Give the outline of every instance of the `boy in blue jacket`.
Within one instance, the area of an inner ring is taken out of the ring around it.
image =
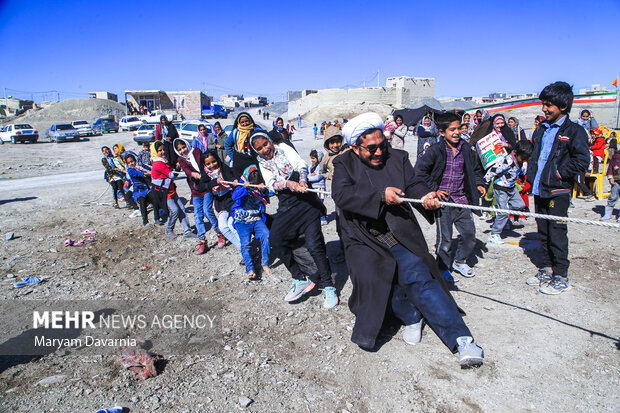
[[[589,150],[587,134],[582,127],[568,118],[574,98],[572,87],[565,82],[555,82],[545,87],[539,95],[546,120],[540,124],[534,132],[532,138],[534,149],[528,166],[527,179],[532,186],[532,193],[535,199],[535,211],[539,213],[567,217],[574,177],[586,172],[589,162]],[[537,274],[527,279],[526,284],[538,286],[541,293],[548,294],[557,294],[570,289],[567,228],[567,222],[537,219],[538,233],[541,241],[542,265]]]

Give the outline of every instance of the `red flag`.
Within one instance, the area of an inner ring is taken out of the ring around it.
[[[619,81],[618,76],[612,83],[613,86],[618,87],[618,85]]]

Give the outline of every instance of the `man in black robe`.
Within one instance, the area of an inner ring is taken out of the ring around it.
[[[424,200],[423,207],[416,206],[430,222],[439,205],[436,193],[429,190],[424,183],[413,184],[414,172],[407,152],[390,148],[383,137],[383,123],[379,114],[367,113],[350,120],[343,130],[343,135],[352,149],[335,159],[332,193],[335,203],[341,210],[341,234],[353,286],[349,306],[356,318],[351,340],[365,350],[373,349],[387,310],[390,306],[394,314],[405,323],[404,340],[412,344],[420,341],[422,325],[425,320],[452,352],[459,351],[461,367],[481,366],[484,352],[476,344],[442,278],[434,258],[429,252],[421,229],[413,213],[411,205],[403,202],[401,197],[417,198]]]

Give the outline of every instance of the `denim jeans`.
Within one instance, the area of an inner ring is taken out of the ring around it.
[[[206,216],[215,232],[219,232],[218,225],[218,221],[213,210],[213,202],[212,193],[208,192],[202,197],[192,197],[194,208],[194,219],[198,237],[201,238],[206,232],[206,228],[204,224],[204,217]]]
[[[230,216],[228,211],[223,210],[219,212],[218,217],[218,226],[221,233],[239,250],[241,249],[240,240],[237,232],[233,226],[233,218]]]
[[[451,351],[455,351],[457,347],[456,338],[463,336],[471,336],[471,332],[465,324],[455,303],[437,280],[433,278],[428,268],[420,258],[400,244],[395,244],[390,251],[397,263],[398,275],[398,280],[394,287],[391,304],[394,314],[407,325],[418,323],[422,316],[443,342]]]
[[[504,209],[520,210],[525,208],[525,204],[516,187],[510,188],[499,188],[494,185],[493,193],[499,208]],[[509,214],[501,213],[497,213],[496,218],[492,227],[491,232],[493,234],[501,234],[509,218]]]
[[[184,207],[177,195],[167,200],[167,204],[169,213],[166,230],[167,233],[172,233],[174,229],[176,223],[177,217],[181,223],[184,234],[190,233],[191,229],[189,225],[189,221],[185,212]]]
[[[268,266],[269,262],[270,245],[269,242],[269,231],[263,221],[261,220],[251,223],[236,223],[235,226],[240,240],[241,252],[246,268],[246,273],[254,272],[252,258],[250,253],[251,247],[252,232],[260,242],[261,246],[261,264],[263,267]]]
[[[437,263],[443,271],[451,267],[451,249],[453,229],[454,224],[460,235],[455,254],[454,260],[460,263],[465,262],[473,252],[476,243],[475,232],[475,226],[471,211],[469,210],[451,207],[445,207],[440,210],[439,222],[436,224],[437,232],[436,250],[437,252]]]
[[[608,201],[607,206],[612,208],[615,207],[620,195],[620,185],[618,182],[614,182],[614,184],[611,189],[610,195]]]

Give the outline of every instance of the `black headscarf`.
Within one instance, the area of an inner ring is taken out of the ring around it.
[[[507,123],[505,117],[501,113],[496,115],[492,116],[490,120],[490,124],[487,129],[485,136],[491,133],[494,129],[494,125],[495,121],[498,117],[502,117],[505,121],[505,125],[499,130],[506,141],[510,146],[505,149],[509,152],[513,150],[516,146],[517,141],[515,136],[513,132]]]

